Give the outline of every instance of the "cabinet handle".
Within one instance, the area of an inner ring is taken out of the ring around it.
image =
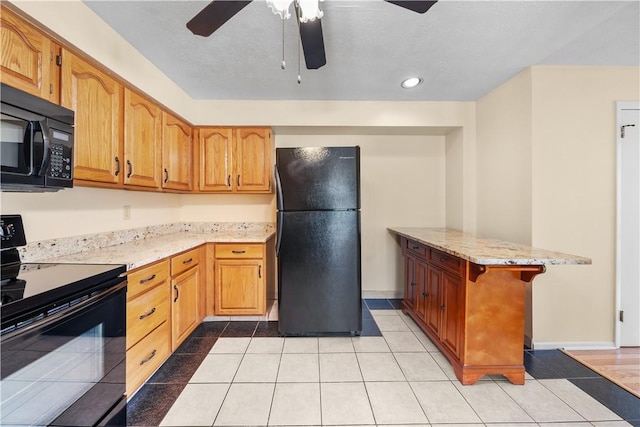
[[[439,256],[439,260],[442,264],[443,263],[445,262],[445,257],[441,256],[440,258]]]
[[[261,271],[261,267],[263,266],[259,265],[258,274],[258,278],[262,278]]]
[[[190,259],[184,260],[181,262],[186,265],[187,264],[188,264],[193,261],[193,258],[188,258]]]
[[[238,174],[237,177],[237,187],[240,187],[241,183],[240,185],[240,174]]]
[[[429,295],[428,292],[425,292],[422,294],[424,298],[428,298]]]
[[[156,278],[156,274],[154,274],[148,278],[144,279],[142,279],[138,282],[141,284],[144,284],[149,282]]]
[[[227,186],[230,187],[231,187],[231,177],[232,176],[228,175],[227,180]]]
[[[128,169],[127,178],[130,178],[133,172],[133,170],[132,163],[128,160],[127,159],[127,163]]]
[[[445,310],[445,306],[443,305],[439,308],[443,311]]]
[[[168,171],[165,167],[164,170],[165,179],[164,177],[164,183],[167,183],[169,178]]]
[[[410,283],[410,286],[413,287],[417,284],[414,283]]]
[[[175,289],[176,295],[173,301],[174,302],[176,302],[178,300],[179,296],[179,291],[177,286],[175,284],[173,287],[174,291]]]
[[[121,169],[121,165],[119,157],[116,156],[115,159],[116,165],[116,169],[114,175],[117,176],[119,175]]]
[[[140,366],[141,366],[148,362],[156,356],[157,351],[158,350],[154,349],[147,358],[146,358],[141,361],[140,362]]]
[[[237,254],[242,254],[246,253],[246,250],[232,250],[232,253]]]
[[[150,316],[156,312],[156,307],[153,307],[150,311],[139,316],[139,320],[142,320]]]

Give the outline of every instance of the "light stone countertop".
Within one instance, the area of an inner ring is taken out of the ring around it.
[[[193,248],[205,243],[264,243],[276,234],[274,230],[222,230],[213,232],[189,231],[182,231],[128,242],[96,249],[49,258],[41,259],[37,262],[76,263],[119,264],[125,264],[128,271]]]
[[[480,265],[550,265],[591,264],[591,259],[579,256],[542,249],[534,248],[529,246],[493,239],[476,237],[475,235],[455,230],[439,228],[387,228],[391,232],[447,253]]]

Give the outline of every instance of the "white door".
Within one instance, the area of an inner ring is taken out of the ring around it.
[[[619,333],[617,343],[621,346],[640,346],[640,103],[620,102],[618,106],[617,122],[618,167],[618,177],[617,274],[619,302],[617,329]]]

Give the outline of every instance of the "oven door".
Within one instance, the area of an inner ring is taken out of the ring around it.
[[[23,426],[71,426],[126,425],[125,372],[126,280],[109,289],[27,326],[4,335],[1,340],[0,425]]]

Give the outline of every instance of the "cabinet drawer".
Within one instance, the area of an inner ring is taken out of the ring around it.
[[[439,251],[435,249],[431,249],[430,254],[430,262],[435,265],[439,266],[457,274],[460,274],[464,261],[461,259],[452,255]]]
[[[215,244],[215,258],[263,258],[263,245],[257,244]]]
[[[127,324],[126,345],[128,349],[134,345],[162,323],[169,319],[169,288],[167,282],[157,286],[150,291],[135,298],[127,302]]]
[[[127,395],[131,395],[166,359],[169,355],[171,351],[170,326],[170,322],[165,322],[126,352],[126,374],[127,382],[126,387]]]
[[[199,264],[200,260],[200,250],[201,249],[197,248],[175,256],[171,258],[171,276],[174,277],[178,275],[184,271]]]
[[[165,260],[158,263],[134,272],[129,274],[128,275],[128,299],[130,299],[141,293],[146,291],[161,283],[169,278],[169,260]]]
[[[423,258],[426,260],[428,256],[428,248],[425,246],[415,241],[411,240],[406,240],[405,243],[405,248],[410,251]]]

